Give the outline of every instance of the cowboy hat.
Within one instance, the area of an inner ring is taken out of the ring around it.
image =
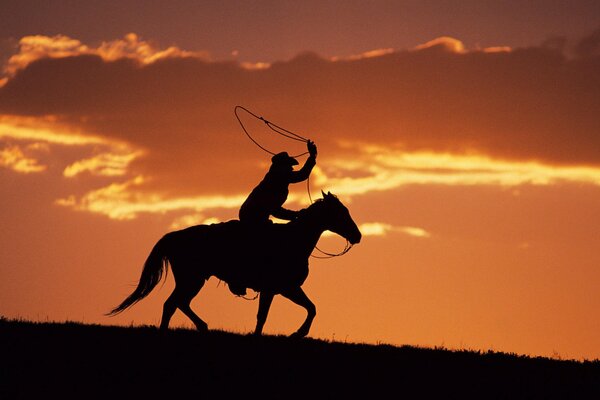
[[[271,160],[273,164],[282,165],[290,165],[288,166],[298,165],[298,161],[294,158],[290,156],[289,156],[287,152],[281,152],[273,156]]]

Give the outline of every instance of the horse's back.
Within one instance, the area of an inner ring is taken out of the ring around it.
[[[194,241],[199,240],[222,241],[224,240],[228,242],[235,241],[241,241],[253,247],[259,246],[266,243],[275,244],[283,239],[289,229],[288,224],[281,224],[273,223],[262,225],[254,225],[240,222],[239,220],[228,220],[230,221],[224,222],[191,226],[178,231],[171,232],[174,236],[178,236],[178,239],[182,239]]]
[[[240,220],[230,220],[230,221],[211,224],[205,224],[192,226],[176,231],[170,233],[179,240],[200,244],[200,241],[215,241],[222,240],[225,238],[233,238],[239,234],[240,230]]]
[[[238,220],[232,220],[225,222],[192,226],[168,234],[170,242],[179,254],[189,254],[207,261],[223,263],[241,262],[262,252],[260,248],[268,245],[272,247],[274,239],[281,236],[274,231],[279,232],[279,228],[273,228],[257,227],[243,223]]]
[[[231,220],[226,222],[193,226],[177,231],[171,232],[172,241],[176,243],[177,250],[173,256],[173,262],[182,261],[188,264],[194,269],[202,269],[204,277],[214,276],[229,283],[234,282],[259,290],[281,286],[281,282],[292,280],[301,284],[308,273],[307,260],[300,260],[292,255],[293,240],[288,233],[288,224],[272,224],[256,226],[243,223],[238,220]]]

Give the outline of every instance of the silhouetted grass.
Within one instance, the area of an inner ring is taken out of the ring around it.
[[[52,398],[178,398],[249,397],[264,398],[410,398],[432,396],[445,398],[600,398],[600,363],[556,360],[489,352],[460,351],[332,342],[310,339],[295,340],[279,336],[255,337],[215,331],[202,334],[186,329],[177,329],[164,333],[153,327],[117,327],[68,323],[37,323],[0,319],[0,399],[47,397]]]

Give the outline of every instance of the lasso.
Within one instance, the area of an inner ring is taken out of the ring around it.
[[[258,120],[263,121],[268,128],[280,135],[289,139],[306,143],[310,140],[296,133],[286,129],[252,112],[243,106],[237,105],[234,109],[234,113],[242,129],[248,138],[258,147],[264,151],[272,155],[276,154],[265,147],[252,137],[252,135],[247,130],[238,114],[238,110],[242,110]],[[346,254],[352,247],[348,240],[346,240],[346,244],[343,250],[338,253],[331,253],[323,251],[316,246],[314,247],[323,255],[315,255],[311,254],[311,257],[322,259],[337,257]],[[307,191],[310,202],[313,203],[310,188],[310,176],[307,180]],[[291,157],[296,158],[308,154],[308,152],[305,152]]]

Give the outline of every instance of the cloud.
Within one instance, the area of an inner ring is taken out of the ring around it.
[[[123,154],[107,153],[102,153],[92,157],[77,161],[65,168],[63,173],[65,177],[74,177],[84,172],[88,172],[95,175],[106,176],[122,176],[127,174],[129,164],[137,158],[143,153],[139,151],[137,152],[124,152]]]
[[[370,222],[361,224],[359,228],[364,236],[385,236],[390,233],[399,233],[418,238],[430,238],[431,234],[423,228],[408,226],[394,226],[390,224],[379,222]]]
[[[49,36],[39,35],[26,36],[20,39],[18,45],[18,53],[10,57],[4,68],[4,73],[10,76],[14,76],[16,72],[23,69],[36,60],[47,58],[63,58],[84,55],[96,55],[107,61],[113,61],[124,58],[135,60],[142,64],[150,64],[165,58],[183,58],[187,57],[208,58],[208,53],[185,51],[173,46],[163,49],[158,48],[150,42],[142,40],[134,33],[129,33],[122,39],[102,42],[98,47],[90,47],[77,40],[64,35]]]
[[[580,166],[555,166],[532,162],[520,162],[501,160],[475,154],[460,155],[447,153],[407,152],[401,148],[384,148],[363,143],[359,151],[343,157],[339,156],[326,160],[313,170],[310,183],[313,188],[325,188],[347,200],[374,192],[390,191],[404,186],[413,185],[472,186],[481,185],[492,185],[504,187],[517,187],[523,185],[545,186],[563,183],[574,183],[600,186],[600,168]],[[166,192],[154,185],[151,178],[138,176],[130,180],[109,185],[87,193],[79,198],[72,196],[59,200],[58,204],[78,210],[102,214],[117,220],[133,219],[144,213],[186,212],[176,219],[172,226],[179,227],[206,219],[205,214],[214,214],[216,210],[227,210],[229,215],[237,215],[237,210],[244,200],[247,192],[239,191],[228,194],[183,196]],[[395,228],[378,223],[364,226],[369,235],[382,235],[392,232],[399,232],[419,237],[429,237],[428,233],[418,228],[404,227]],[[114,165],[107,163],[104,175],[122,176],[126,174],[129,158]],[[306,193],[292,192],[287,203],[293,208],[305,207]],[[92,158],[78,162],[65,170],[65,177],[73,168],[78,172],[85,170],[84,166],[96,159]],[[300,192],[305,190],[302,184]],[[131,153],[128,157],[137,156]]]
[[[2,115],[0,118],[0,140],[12,140],[40,142],[70,146],[93,145],[102,144],[106,142],[102,137],[80,131],[60,122],[58,118],[51,116],[42,117],[42,118],[7,115]]]
[[[104,214],[113,219],[132,219],[144,213],[181,213],[205,216],[217,209],[235,210],[264,173],[270,157],[245,138],[233,115],[233,107],[240,103],[271,120],[316,141],[319,146],[319,163],[310,184],[350,198],[409,185],[548,185],[568,182],[600,185],[600,119],[600,58],[587,49],[585,59],[568,57],[555,47],[466,49],[459,39],[441,37],[409,50],[380,49],[343,59],[325,59],[313,53],[301,54],[291,60],[258,65],[210,60],[205,54],[187,52],[176,47],[161,49],[131,33],[122,39],[93,47],[64,36],[22,38],[19,50],[5,66],[7,81],[0,89],[0,138],[6,147],[15,143],[21,148],[36,143],[80,148],[76,159],[62,161],[63,177],[111,178],[111,183],[97,181],[95,188],[82,195],[67,194],[57,203],[79,210]],[[272,134],[260,121],[244,120],[254,137],[272,151],[304,152],[304,145]],[[585,49],[593,48],[593,34],[585,45]],[[34,166],[36,158],[23,152]]]
[[[332,57],[330,60],[334,62],[339,61],[352,61],[371,58],[382,57],[380,56],[391,54],[396,51],[392,48],[382,48],[380,49],[370,50],[365,52],[347,57]]]
[[[600,163],[599,122],[596,117],[600,104],[597,94],[600,90],[600,60],[596,57],[571,59],[557,51],[543,46],[508,51],[500,46],[488,51],[465,49],[458,39],[438,38],[412,50],[376,51],[371,55],[350,60],[330,61],[313,54],[304,54],[293,59],[253,69],[236,62],[218,62],[176,50],[153,48],[138,39],[129,39],[94,49],[63,38],[55,42],[71,44],[58,46],[59,50],[45,53],[55,55],[21,63],[17,73],[0,89],[0,112],[22,115],[64,115],[87,119],[86,125],[109,135],[152,147],[161,141],[160,132],[172,135],[173,145],[180,144],[196,132],[211,136],[210,144],[219,138],[238,139],[231,113],[234,105],[241,103],[273,118],[312,133],[322,143],[330,138],[369,139],[383,144],[391,142],[402,143],[410,150],[460,151],[474,149],[486,154],[515,159],[538,159],[552,163]],[[65,47],[79,49],[74,55],[58,57]],[[23,52],[23,57],[36,54],[33,50]]]
[[[508,52],[512,51],[512,48],[507,46],[491,46],[493,47],[488,47],[483,49],[483,52],[488,53],[499,53]]]
[[[464,44],[460,40],[450,37],[443,36],[445,37],[440,37],[427,42],[421,45],[416,46],[414,50],[423,50],[435,48],[439,48],[449,52],[456,53],[465,53],[466,51]]]
[[[9,58],[7,63],[4,67],[4,72],[12,77],[18,70],[23,69],[32,62],[38,59],[48,57],[63,57],[72,56],[85,53],[89,51],[88,47],[84,45],[78,40],[62,35],[51,37],[40,35],[34,35],[30,36],[26,36],[20,39],[18,44],[19,52]]]
[[[36,159],[27,157],[19,146],[10,146],[0,150],[0,166],[8,168],[20,173],[32,173],[45,171],[48,168],[44,165],[40,165]]]
[[[319,183],[336,193],[351,196],[364,194],[375,191],[386,191],[409,185],[435,185],[458,186],[491,185],[506,187],[513,187],[523,185],[537,185],[541,186],[565,183],[587,184],[600,186],[600,167],[576,166],[559,166],[532,161],[522,161],[502,160],[479,154],[461,154],[426,152],[410,152],[401,147],[385,147],[364,143],[347,143],[342,146],[352,146],[357,148],[356,152],[346,156],[329,160],[318,176]]]
[[[143,150],[133,148],[125,142],[115,139],[111,139],[73,129],[58,118],[51,116],[41,118],[6,116],[0,116],[0,143],[20,143],[21,145],[10,145],[2,151],[2,165],[19,172],[40,172],[47,169],[35,156],[39,155],[40,148],[45,155],[52,152],[55,147],[77,147],[82,149],[79,154],[83,155],[87,152],[103,152],[76,161],[64,167],[63,176],[71,178],[85,172],[99,176],[122,176],[128,174],[128,167],[132,161],[143,155]],[[21,146],[25,146],[28,156],[22,151]]]
[[[148,180],[141,175],[125,182],[115,183],[87,193],[79,199],[74,196],[58,199],[55,204],[72,208],[78,211],[85,211],[105,215],[112,219],[119,220],[132,220],[141,214],[150,213],[164,214],[168,212],[186,210],[198,213],[221,208],[237,208],[246,198],[242,196],[223,196],[219,195],[209,196],[166,198],[155,192],[144,192],[143,185]]]
[[[202,214],[189,214],[177,218],[171,223],[170,229],[177,230],[186,228],[190,226],[198,225],[203,224],[214,224],[224,222],[219,219],[214,217],[207,217]]]
[[[494,46],[472,51],[467,50],[463,42],[452,37],[442,36],[415,47],[414,50],[419,51],[427,50],[430,51],[439,51],[460,54],[465,54],[471,52],[497,53],[506,52],[510,52],[514,49],[508,46]]]

